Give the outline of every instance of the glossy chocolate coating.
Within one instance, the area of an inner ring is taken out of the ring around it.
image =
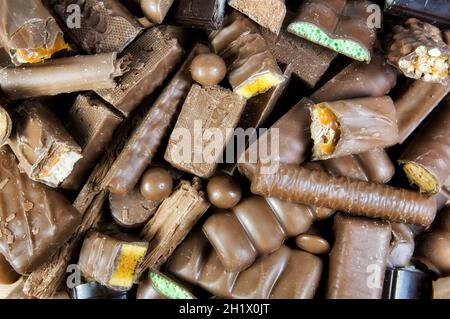
[[[242,195],[242,190],[240,185],[238,181],[232,177],[226,175],[221,176],[216,176],[210,179],[207,185],[207,190],[208,198],[211,203],[218,208],[224,209],[228,209],[233,207],[237,205],[241,199]]]
[[[204,86],[210,86],[219,84],[223,80],[227,73],[227,68],[224,60],[219,56],[215,54],[200,54],[193,59],[191,66],[191,74],[193,79],[200,84]]]
[[[409,225],[401,223],[391,223],[392,231],[392,239],[390,245],[390,250],[388,258],[388,263],[389,267],[394,267],[398,268],[405,267],[409,265],[415,248],[414,233]]]
[[[152,168],[145,172],[141,180],[140,185],[140,191],[143,197],[144,197],[148,200],[159,202],[170,196],[173,190],[173,180],[172,176],[170,172],[163,168]]]
[[[77,286],[71,290],[71,295],[72,299],[128,299],[129,292],[125,291],[116,291],[109,288],[98,283],[93,282],[82,284]]]
[[[227,1],[225,0],[178,0],[173,4],[174,8],[173,20],[178,24],[187,27],[198,28],[208,30],[216,30],[220,28],[224,22],[224,18]]]
[[[299,235],[295,238],[295,242],[297,246],[301,249],[315,255],[321,255],[329,253],[330,249],[330,244],[327,239],[324,238],[320,233],[319,229],[313,225],[308,231],[304,233]]]
[[[388,268],[385,276],[383,290],[383,299],[429,299],[431,292],[431,276],[428,274],[413,268]]]
[[[15,283],[20,277],[20,275],[14,271],[14,270],[2,254],[0,252],[0,285],[9,285]]]
[[[141,8],[146,17],[152,22],[156,24],[161,24],[169,10],[174,1],[172,0],[140,0]]]

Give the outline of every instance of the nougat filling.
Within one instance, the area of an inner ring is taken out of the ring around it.
[[[311,131],[312,137],[314,141],[314,150],[313,150],[316,155],[323,156],[332,155],[334,152],[340,138],[340,125],[336,115],[334,113],[325,103],[321,103],[314,106],[312,117],[312,122]]]
[[[433,194],[439,191],[438,187],[438,183],[433,175],[426,169],[420,165],[410,162],[405,164],[403,168],[407,176],[410,183],[414,184],[418,186],[420,190],[420,192]]]
[[[121,248],[119,255],[116,260],[115,268],[108,283],[109,286],[118,287],[126,289],[130,289],[133,284],[136,271],[137,268],[142,259],[145,255],[147,251],[147,246],[140,246],[129,244],[124,244]]]

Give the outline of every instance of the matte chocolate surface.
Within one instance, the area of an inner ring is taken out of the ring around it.
[[[195,81],[203,86],[208,86],[217,85],[224,79],[227,72],[227,68],[224,60],[219,56],[215,54],[209,53],[211,54],[203,54],[196,56],[192,62],[191,67],[191,73],[192,77]]]
[[[172,18],[174,22],[185,27],[189,27],[210,30],[217,30],[222,26],[224,19],[227,0],[179,0],[174,3],[174,13]]]
[[[175,0],[140,0],[141,8],[147,18],[153,23],[157,24],[161,24],[169,11],[174,1]]]

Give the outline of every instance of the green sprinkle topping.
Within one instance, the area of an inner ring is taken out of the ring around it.
[[[194,299],[194,297],[186,290],[178,285],[167,277],[151,272],[149,276],[155,288],[163,294],[171,299]]]

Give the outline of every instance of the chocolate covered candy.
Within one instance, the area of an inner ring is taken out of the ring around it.
[[[191,74],[193,79],[200,84],[204,86],[208,86],[215,85],[219,84],[224,78],[227,73],[227,68],[225,63],[222,58],[215,54],[202,54],[195,57],[191,64]]]
[[[183,287],[172,279],[160,273],[153,271],[149,271],[149,274],[145,278],[139,285],[137,292],[137,299],[196,299],[187,289]]]
[[[0,285],[9,285],[15,283],[20,277],[21,276],[14,271],[14,270],[2,254],[0,252]]]
[[[409,225],[401,223],[391,223],[392,231],[392,239],[390,245],[390,249],[388,259],[388,263],[389,267],[393,267],[398,268],[409,266],[412,257],[415,249],[415,243],[414,239],[415,235],[413,231]]]
[[[144,197],[148,200],[156,201],[157,202],[161,202],[172,194],[173,186],[173,179],[171,173],[165,169],[161,168],[153,168],[145,172],[141,180],[140,187],[140,191],[143,197]]]
[[[407,0],[387,0],[384,11],[390,14],[402,17],[414,17],[430,23],[446,26],[450,26],[450,3],[445,0],[413,0],[415,1]]]
[[[330,249],[330,244],[320,233],[319,229],[313,225],[308,231],[304,233],[299,235],[295,238],[295,242],[298,248],[313,254],[320,255],[329,253]]]
[[[431,290],[431,276],[419,270],[412,268],[388,268],[385,275],[383,290],[383,299],[429,299]]]
[[[0,146],[3,146],[7,141],[11,133],[13,123],[8,112],[0,105]]]
[[[174,1],[175,0],[140,0],[141,9],[145,15],[152,23],[157,24],[161,24],[166,16]]]
[[[237,205],[241,199],[242,195],[242,190],[240,185],[238,181],[232,177],[224,175],[226,176],[216,176],[210,179],[207,185],[207,191],[208,199],[212,204],[218,208],[224,209],[228,209],[233,207]]]
[[[450,276],[446,277],[440,278],[438,280],[434,281],[432,285],[433,289],[433,299],[450,299]]]
[[[217,30],[222,26],[226,9],[226,0],[178,0],[172,5],[174,6],[172,19],[176,23],[183,26],[208,30]]]
[[[89,283],[85,283],[77,286],[71,289],[71,298],[74,299],[128,299],[128,291],[118,291],[114,290],[95,282],[91,282]]]

